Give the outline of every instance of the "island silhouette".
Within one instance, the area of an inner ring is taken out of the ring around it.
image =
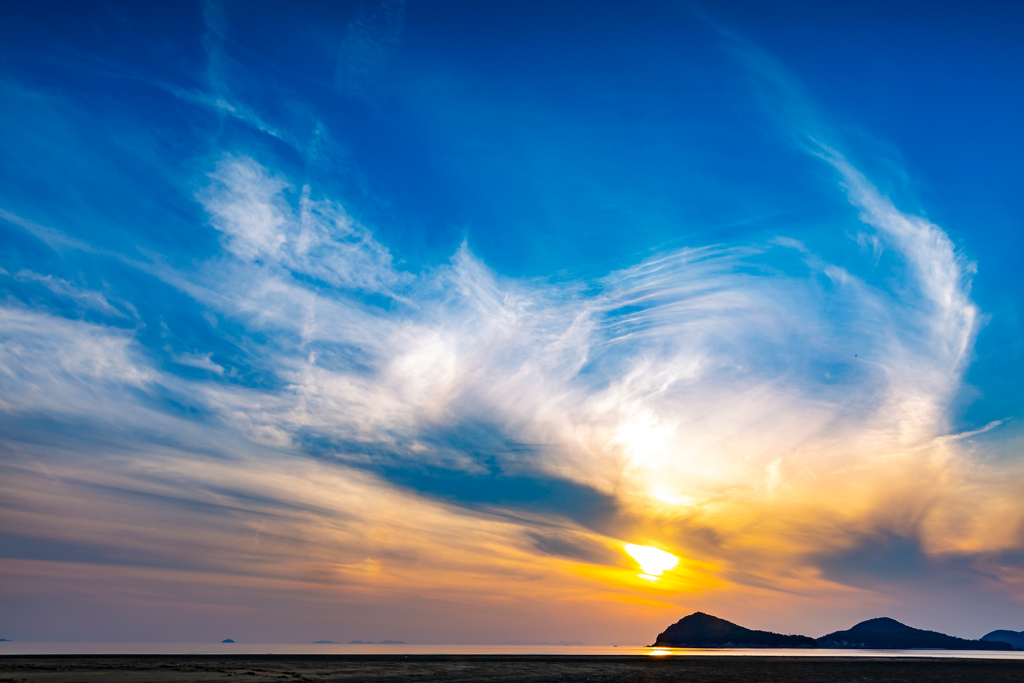
[[[932,631],[918,629],[908,626],[890,618],[883,617],[868,620],[860,623],[847,630],[830,633],[818,639],[819,646],[834,648],[905,649],[985,650],[1013,650],[1011,643],[1000,641],[968,640]]]
[[[816,641],[806,636],[798,635],[783,635],[772,632],[748,629],[723,619],[700,612],[695,612],[670,626],[657,637],[653,647],[691,647],[698,648],[721,647],[781,647],[785,648],[802,647],[817,647]]]
[[[802,635],[785,635],[767,631],[753,630],[702,612],[696,612],[674,623],[658,636],[652,647],[735,648],[813,648],[870,649],[934,649],[957,650],[1014,650],[1016,644],[1010,638],[1024,638],[1024,634],[1011,631],[994,631],[980,640],[969,640],[931,631],[914,628],[887,617],[875,618],[861,622],[846,630],[833,632],[816,639]]]
[[[1017,650],[1024,650],[1024,631],[1000,630],[995,630],[981,637],[981,641],[1000,641],[1009,643],[1014,646]]]

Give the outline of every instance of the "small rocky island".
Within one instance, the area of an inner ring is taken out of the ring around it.
[[[890,618],[883,617],[868,620],[860,623],[847,630],[830,633],[818,639],[820,647],[833,648],[884,649],[934,649],[957,650],[1014,650],[1013,646],[1007,642],[990,640],[970,640],[947,635],[937,632],[913,628]]]
[[[700,612],[696,612],[680,620],[658,635],[653,647],[735,648],[810,648],[817,647],[816,641],[810,637],[799,635],[783,635],[772,632],[748,629],[728,621]]]
[[[999,641],[1008,643],[1018,650],[1024,650],[1024,631],[1001,630],[989,632],[980,639],[983,641]]]

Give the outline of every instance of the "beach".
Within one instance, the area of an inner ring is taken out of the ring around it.
[[[629,656],[438,655],[232,655],[140,655],[122,656],[100,655],[6,656],[0,658],[0,683],[79,683],[83,681],[169,683],[183,681],[336,681],[348,683],[367,683],[379,681],[520,681],[553,682],[571,681],[659,683],[663,682],[718,683],[774,681],[792,683],[917,682],[1024,681],[1024,661],[989,659],[882,657],[675,656],[671,657]]]

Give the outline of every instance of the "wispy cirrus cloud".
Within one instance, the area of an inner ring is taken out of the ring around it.
[[[286,198],[288,184],[248,158],[224,159],[202,198],[231,255],[196,275],[171,277],[207,305],[270,336],[262,359],[284,382],[282,390],[260,398],[252,411],[253,392],[213,386],[202,393],[214,411],[242,419],[245,429],[300,451],[316,443],[317,452],[380,471],[382,463],[439,466],[478,475],[491,470],[571,480],[644,511],[713,502],[737,486],[761,496],[791,484],[785,471],[863,464],[938,436],[973,329],[973,307],[963,290],[964,274],[950,243],[935,236],[938,228],[900,214],[846,165],[844,183],[859,182],[850,201],[874,209],[865,218],[882,229],[909,225],[921,235],[898,233],[911,264],[938,262],[940,268],[918,268],[919,286],[902,294],[875,290],[846,271],[810,258],[815,277],[834,288],[824,295],[815,279],[759,274],[753,269],[772,247],[686,250],[657,258],[591,283],[516,282],[493,274],[464,247],[447,265],[416,276],[395,269],[385,248],[330,200],[312,200],[309,187]],[[384,307],[365,299],[366,292],[384,294],[394,303]],[[823,307],[843,305],[844,317],[830,320]],[[826,449],[832,453],[820,464],[809,454]],[[839,440],[857,445],[839,450]],[[936,304],[922,307],[921,295]]]
[[[717,570],[697,566],[679,588],[690,593],[727,581],[753,589],[769,583],[784,590],[783,566],[830,571],[832,559],[877,537],[915,539],[922,552],[984,557],[1016,546],[1012,530],[1022,514],[1007,487],[985,506],[963,507],[980,485],[992,493],[997,472],[987,473],[947,432],[947,413],[974,331],[976,311],[966,292],[969,269],[937,226],[900,212],[839,156],[828,152],[851,202],[914,274],[897,290],[881,290],[793,243],[677,250],[588,282],[517,280],[499,276],[463,246],[448,264],[413,274],[396,268],[386,248],[331,199],[318,198],[246,157],[228,156],[219,163],[201,197],[226,252],[189,273],[143,265],[217,314],[258,334],[257,362],[278,379],[270,389],[240,386],[202,349],[172,358],[230,381],[188,379],[166,374],[134,350],[131,333],[8,307],[5,349],[10,413],[63,419],[98,411],[136,424],[138,440],[155,414],[165,433],[186,416],[169,415],[155,403],[136,406],[135,394],[188,396],[210,418],[171,440],[155,471],[121,459],[125,490],[150,499],[166,486],[208,489],[218,458],[253,473],[215,495],[276,534],[286,534],[272,500],[302,499],[296,523],[314,538],[325,532],[304,486],[267,499],[269,479],[287,469],[314,466],[333,477],[361,471],[358,485],[402,491],[403,505],[438,506],[455,527],[484,513],[525,557],[610,558],[617,543],[646,540],[713,563]],[[352,491],[314,506],[353,519],[364,518],[363,495]],[[224,518],[226,511],[186,495],[190,518]],[[795,254],[799,272],[781,272],[767,260],[781,250]],[[214,460],[176,455],[193,438],[201,438]],[[842,598],[840,586],[822,582],[816,590]],[[1006,533],[980,532],[995,515]],[[93,499],[97,489],[82,489],[78,495]]]

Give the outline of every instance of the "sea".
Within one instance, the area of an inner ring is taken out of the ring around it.
[[[630,645],[476,645],[400,644],[347,644],[319,643],[313,644],[205,643],[85,642],[12,642],[0,642],[0,655],[298,655],[556,655],[565,656],[640,655],[656,657],[716,656],[866,657],[993,659],[1024,660],[1024,651],[978,651],[923,649],[902,650],[770,648],[716,648],[712,649],[690,648],[658,648]]]

